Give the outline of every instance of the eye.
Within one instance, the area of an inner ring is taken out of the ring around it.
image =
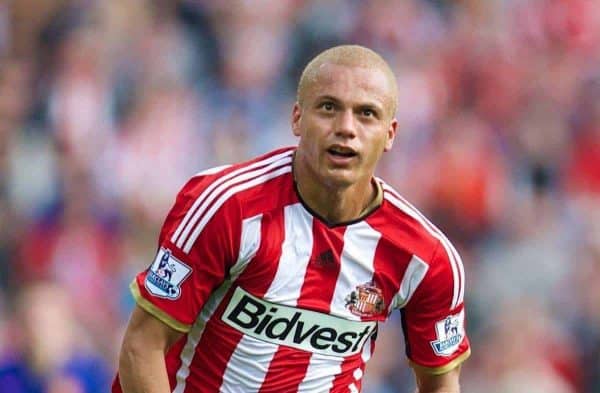
[[[365,109],[362,111],[362,115],[366,117],[373,117],[375,116],[375,112],[371,109]]]
[[[321,104],[321,108],[329,112],[334,110],[334,104],[330,102],[325,102]]]

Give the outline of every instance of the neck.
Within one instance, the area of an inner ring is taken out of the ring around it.
[[[364,179],[350,185],[338,185],[324,182],[316,176],[310,173],[307,168],[294,161],[294,177],[298,192],[304,203],[319,216],[326,220],[330,224],[336,224],[353,221],[365,215],[379,205],[381,201],[381,197],[379,188],[371,177]]]

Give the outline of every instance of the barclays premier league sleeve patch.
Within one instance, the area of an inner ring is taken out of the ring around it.
[[[451,356],[458,348],[465,336],[464,327],[464,309],[459,314],[451,315],[440,321],[436,322],[435,327],[437,340],[429,342],[437,356]]]
[[[146,276],[145,283],[145,287],[152,295],[163,298],[174,300],[180,297],[181,293],[180,285],[190,274],[192,269],[188,266],[174,257],[168,249],[161,248],[158,253]]]

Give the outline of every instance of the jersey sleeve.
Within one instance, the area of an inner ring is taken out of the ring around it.
[[[212,186],[215,176],[198,176],[193,178],[182,188],[165,220],[160,233],[157,253],[151,265],[136,276],[130,286],[133,295],[138,305],[171,327],[182,332],[188,332],[211,293],[225,280],[229,267],[236,261],[241,233],[241,213],[239,204],[234,198],[224,199],[217,187]]]
[[[465,327],[465,309],[463,300],[464,288],[464,270],[459,256],[453,246],[447,242],[438,244],[434,253],[425,277],[406,306],[401,309],[402,321],[406,344],[406,353],[412,367],[434,374],[441,374],[449,371],[457,366],[470,356],[470,346]]]

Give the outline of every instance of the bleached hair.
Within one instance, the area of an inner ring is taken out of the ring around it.
[[[321,65],[326,64],[332,64],[353,67],[357,67],[377,69],[381,70],[385,75],[390,85],[390,89],[392,114],[396,112],[397,98],[397,84],[395,76],[388,63],[376,52],[368,48],[358,45],[342,45],[327,49],[316,56],[307,64],[302,73],[298,84],[297,93],[297,102],[302,105],[308,86],[316,80]]]

